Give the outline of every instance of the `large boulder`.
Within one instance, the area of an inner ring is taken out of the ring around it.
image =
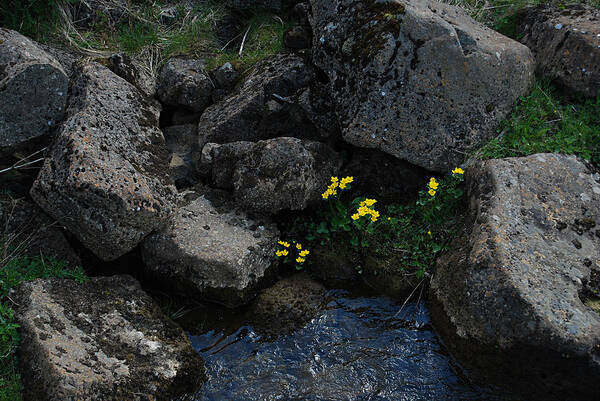
[[[254,220],[242,213],[231,210],[225,206],[218,209],[203,196],[199,196],[187,205],[180,208],[172,226],[165,230],[147,237],[142,244],[142,255],[149,276],[161,283],[193,297],[200,298],[234,307],[245,303],[252,299],[260,288],[268,284],[273,275],[274,248],[278,233],[276,227],[267,221]]]
[[[63,279],[38,280],[22,284],[11,297],[16,303],[16,315],[20,328],[21,340],[18,353],[26,400],[167,400],[196,390],[205,379],[203,360],[193,350],[184,331],[164,315],[153,301],[130,276],[92,278],[88,283],[78,283],[73,280]]]
[[[534,62],[530,51],[524,46],[477,23],[459,8],[427,0],[412,0],[400,2],[395,0],[311,0],[312,9],[311,22],[313,30],[313,61],[330,78],[330,86],[343,136],[346,141],[357,146],[379,149],[394,156],[430,170],[446,171],[460,164],[467,153],[495,134],[496,124],[507,115],[516,100],[527,91],[533,77]]]
[[[550,399],[600,399],[600,387],[592,384],[600,382],[600,315],[584,304],[581,295],[587,283],[600,275],[600,175],[574,157],[554,154],[538,154],[529,157],[492,160],[478,163],[467,171],[466,182],[470,204],[464,230],[457,236],[450,251],[439,259],[431,285],[435,323],[449,344],[464,361],[497,378],[501,382],[537,396],[551,394]]]
[[[600,10],[580,4],[570,6],[566,9],[560,9],[545,5],[530,9],[524,16],[518,32],[522,35],[521,42],[529,47],[535,55],[537,73],[551,78],[566,88],[590,97],[600,96]]]
[[[200,146],[209,143],[227,143],[237,141],[254,141],[284,136],[291,136],[303,138],[317,138],[321,136],[320,130],[313,120],[315,116],[304,106],[303,98],[309,90],[309,85],[312,79],[312,72],[300,57],[292,55],[275,55],[256,65],[253,71],[234,93],[223,100],[207,108],[199,120]]]
[[[133,86],[104,67],[95,63],[81,65],[74,78],[67,118],[31,190],[31,196],[42,208],[75,235],[83,244],[103,260],[113,260],[131,250],[150,232],[162,228],[171,216],[174,202],[174,188],[162,178],[167,171],[169,153],[162,134],[158,127],[158,109],[143,100],[144,96]]]
[[[173,106],[185,107],[196,112],[202,112],[210,103],[213,90],[213,85],[209,77],[205,72],[205,65],[203,60],[179,58],[172,58],[162,67],[159,76],[157,94],[162,103]]]
[[[243,209],[272,214],[285,209],[294,210],[304,210],[309,204],[320,200],[322,192],[327,188],[331,176],[336,175],[341,165],[341,156],[323,143],[287,137],[282,137],[256,142],[236,142],[222,145],[206,144],[202,158],[203,164],[211,164],[213,182],[221,188],[232,189],[237,202]]]
[[[4,244],[13,247],[17,255],[23,254],[32,257],[38,256],[45,257],[51,257],[64,262],[70,267],[81,266],[81,259],[68,242],[60,226],[36,205],[23,199],[1,199],[0,204],[0,225]]]
[[[68,93],[68,77],[59,62],[27,38],[14,31],[0,28],[0,157],[9,153],[28,141],[45,135],[61,121],[64,115]]]

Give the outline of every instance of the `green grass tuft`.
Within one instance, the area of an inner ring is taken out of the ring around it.
[[[18,325],[16,321],[9,296],[9,291],[25,281],[55,277],[73,279],[79,282],[87,282],[87,277],[81,268],[68,269],[66,263],[52,258],[19,256],[12,258],[0,268],[0,401],[16,401],[21,400],[22,385],[17,365],[16,350],[19,340]]]
[[[477,157],[486,159],[528,155],[536,153],[551,152],[570,154],[576,154],[600,167],[600,98],[594,99],[581,99],[574,102],[558,94],[556,88],[546,80],[538,80],[530,94],[522,98],[510,117],[501,124],[501,135],[488,143],[477,153]]]

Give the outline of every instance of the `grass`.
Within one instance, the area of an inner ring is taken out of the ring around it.
[[[83,283],[87,278],[81,268],[68,269],[66,263],[52,258],[20,256],[14,256],[13,248],[7,245],[8,241],[7,236],[2,236],[0,240],[0,401],[16,401],[21,400],[22,385],[17,365],[16,351],[19,341],[18,325],[16,321],[12,307],[13,303],[9,295],[10,290],[17,287],[21,282],[54,277],[73,279]]]
[[[529,96],[522,97],[509,119],[502,122],[500,136],[492,140],[477,152],[476,156],[483,159],[530,155],[536,153],[553,152],[577,155],[600,167],[600,98],[594,99],[581,99],[573,101],[559,94],[556,88],[546,80],[537,80]]]

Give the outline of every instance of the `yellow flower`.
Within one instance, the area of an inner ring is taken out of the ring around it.
[[[309,250],[304,250],[302,251],[298,254],[302,257],[306,257],[310,252]]]
[[[435,179],[434,177],[431,177],[429,184],[430,189],[435,190],[437,190],[439,185],[439,184]]]
[[[329,192],[327,191],[323,193],[322,196],[323,199],[328,199],[329,195]]]
[[[388,216],[387,220],[391,220],[390,216],[389,218]]]
[[[353,182],[353,178],[352,176],[348,176],[344,178],[342,178],[342,179],[339,185],[339,186],[341,189],[345,189],[347,185]]]
[[[373,221],[373,222],[377,221],[377,220],[379,216],[379,212],[375,211],[372,213],[371,214],[371,221]]]
[[[302,245],[299,243],[297,243],[296,246],[297,249],[300,250],[302,249]]]
[[[339,183],[336,181],[337,182],[333,182],[329,187],[330,190],[332,190],[338,187]]]
[[[353,214],[351,217],[354,221],[355,220],[359,219],[359,217],[360,217],[358,213]]]
[[[280,251],[280,255],[285,256],[287,256],[289,253],[289,251],[284,249],[285,250],[282,250]]]
[[[464,174],[464,170],[462,168],[456,167],[456,168],[452,170],[452,174],[462,174],[460,175]]]
[[[361,207],[357,209],[359,216],[364,216],[369,213],[370,208],[369,210],[366,206],[361,206]]]
[[[296,260],[297,263],[304,263],[305,261],[305,259],[301,257],[298,257]]]
[[[332,176],[331,178],[331,182],[333,183],[337,183],[338,181],[338,177],[336,177]]]
[[[431,188],[428,192],[430,196],[433,196],[431,197],[435,196],[436,192],[436,191],[432,189]]]
[[[278,249],[275,253],[277,257],[278,257],[282,256],[282,252],[279,250]]]
[[[430,236],[432,235],[431,231],[429,230],[427,234]]]
[[[365,205],[367,206],[371,206],[377,202],[375,199],[366,199],[364,202]]]

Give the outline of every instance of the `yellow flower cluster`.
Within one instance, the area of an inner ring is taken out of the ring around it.
[[[277,250],[275,253],[277,257],[286,256],[289,254],[288,250],[284,250],[286,249],[282,250]]]
[[[289,248],[290,244],[288,242],[282,241],[278,241],[278,244],[283,246],[287,248]]]
[[[460,174],[460,175],[464,174],[464,170],[462,168],[456,167],[456,168],[452,170],[452,174]]]
[[[429,186],[429,190],[428,192],[430,196],[434,197],[439,186],[439,184],[434,177],[431,177],[430,179]]]
[[[348,185],[353,182],[353,177],[349,176],[348,177],[342,178],[340,182],[339,177],[331,177],[331,183],[327,189],[322,195],[322,199],[327,199],[331,196],[337,195],[337,190],[338,188],[342,190],[346,189]]]
[[[303,248],[301,243],[292,242],[296,245],[294,246],[298,251],[298,257],[294,260],[298,263],[301,264],[305,262],[307,257],[310,253],[310,251],[306,249],[301,249]],[[280,240],[276,243],[281,246],[285,249],[279,249],[275,251],[275,255],[278,257],[286,256],[290,255],[290,251],[285,248],[290,248],[291,244],[289,242]]]
[[[380,213],[372,208],[371,208],[377,201],[374,199],[367,199],[360,203],[360,207],[358,208],[356,213],[350,217],[354,220],[358,220],[361,216],[371,215],[371,221],[375,222],[380,217]]]

